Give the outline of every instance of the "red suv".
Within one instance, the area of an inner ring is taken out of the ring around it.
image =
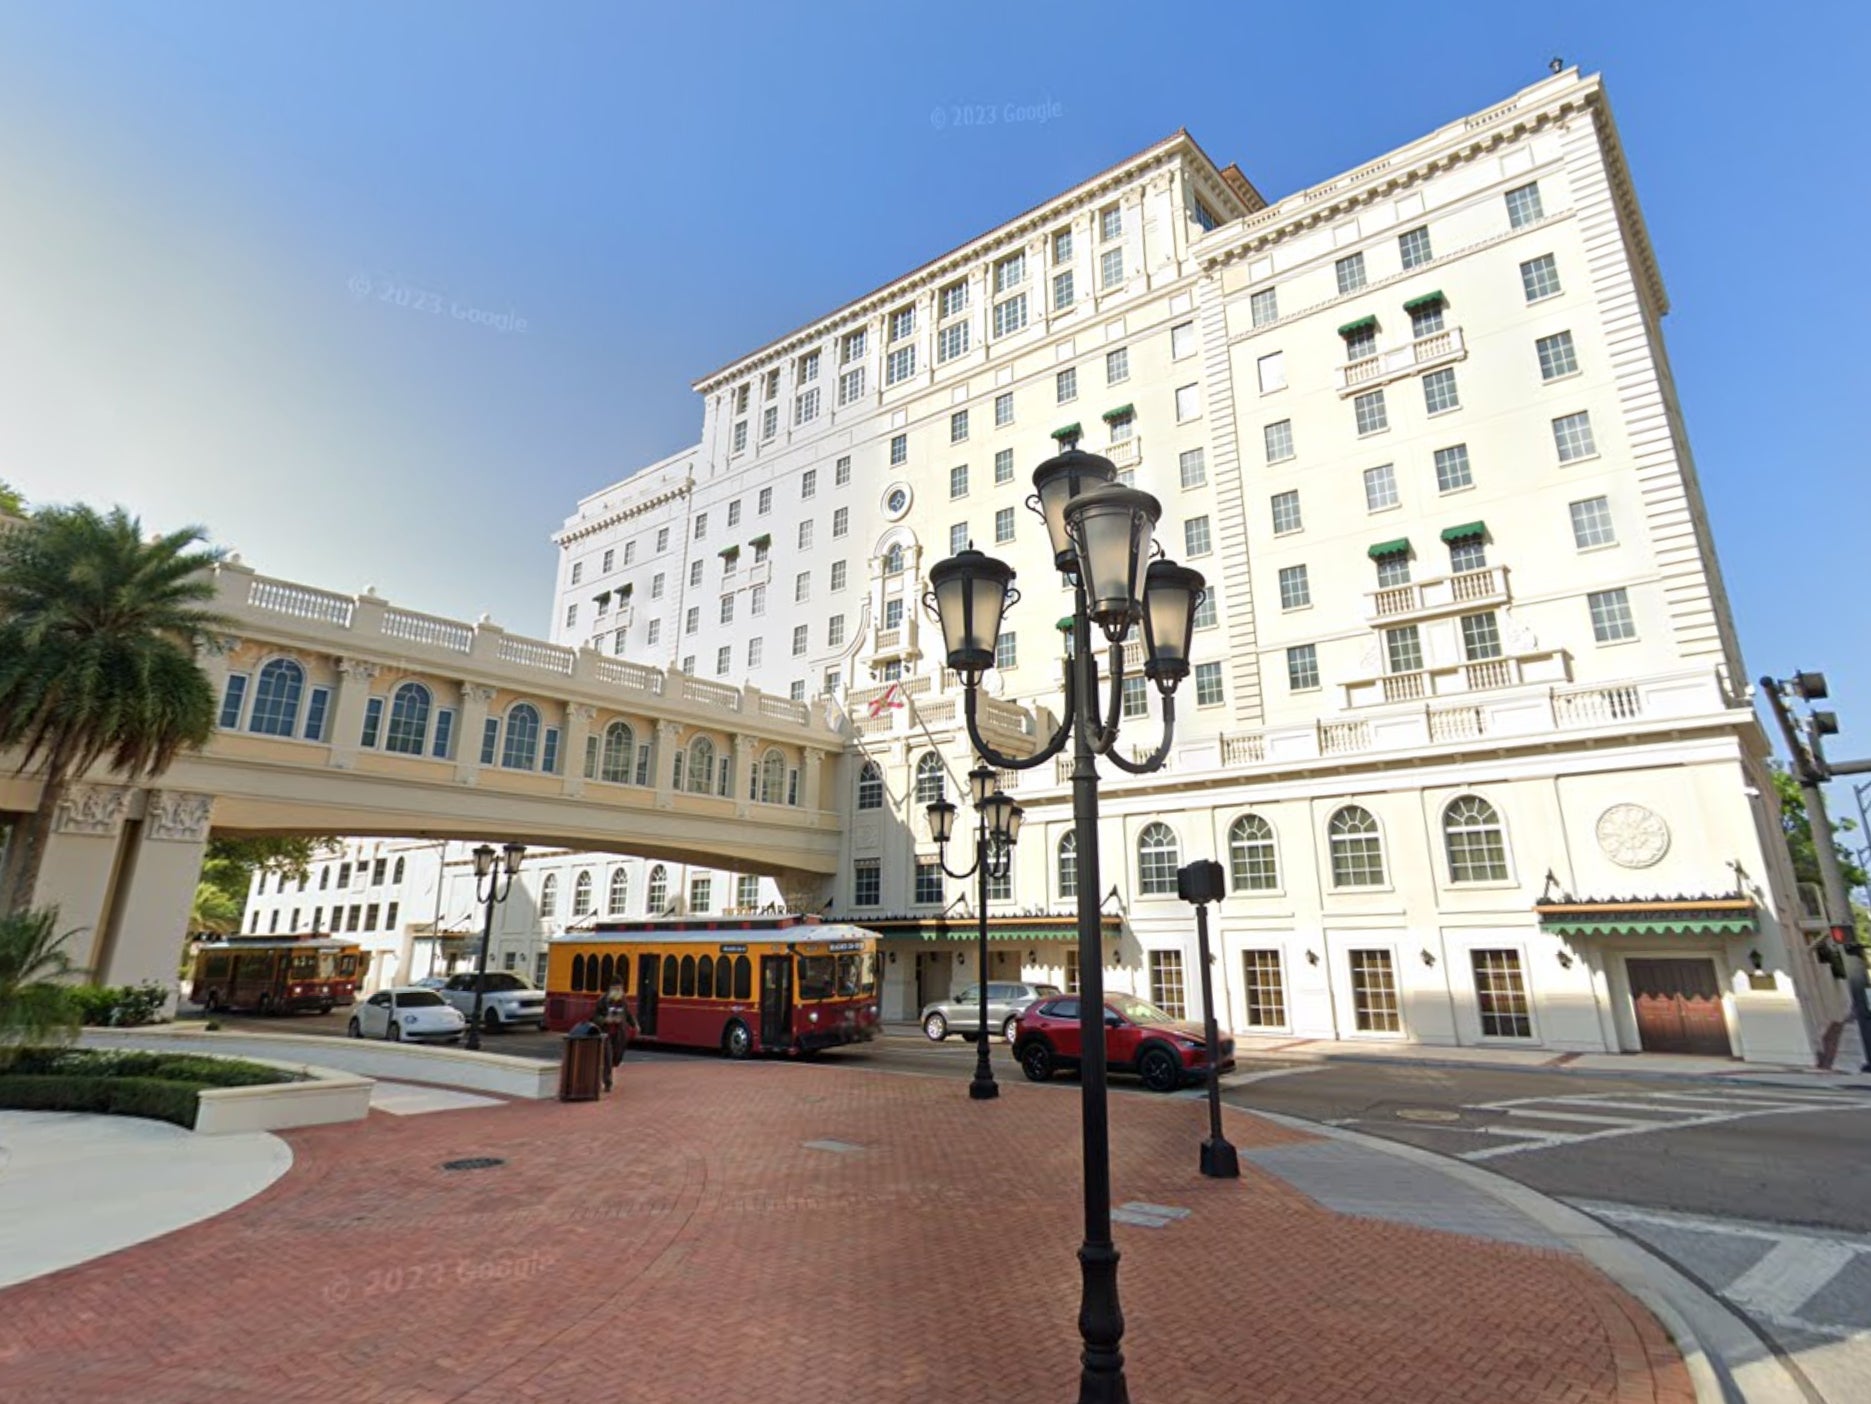
[[[1171,1092],[1206,1075],[1209,1064],[1205,1034],[1202,1026],[1174,1018],[1148,1001],[1118,993],[1105,1000],[1106,1063],[1111,1071],[1136,1072],[1151,1091]],[[1080,1054],[1080,1000],[1072,995],[1041,1000],[1019,1015],[1013,1050],[1028,1080],[1039,1082],[1050,1079],[1056,1070],[1077,1068]],[[1225,1073],[1235,1067],[1233,1038],[1221,1036],[1219,1070]]]

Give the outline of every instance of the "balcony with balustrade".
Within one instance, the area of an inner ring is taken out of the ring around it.
[[[1366,592],[1363,612],[1366,623],[1395,626],[1446,615],[1470,613],[1510,605],[1509,571],[1507,566],[1489,566],[1481,569],[1442,576]]]
[[[1465,340],[1461,326],[1447,326],[1440,330],[1397,346],[1347,362],[1335,370],[1336,387],[1341,399],[1363,393],[1409,376],[1461,361],[1466,357]]]

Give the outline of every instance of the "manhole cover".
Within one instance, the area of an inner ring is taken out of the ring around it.
[[[505,1164],[504,1159],[495,1157],[468,1157],[445,1162],[439,1167],[445,1171],[455,1171],[478,1170],[496,1167]]]
[[[1433,1123],[1451,1123],[1461,1121],[1460,1113],[1439,1109],[1400,1109],[1395,1114],[1398,1118],[1409,1121]]]

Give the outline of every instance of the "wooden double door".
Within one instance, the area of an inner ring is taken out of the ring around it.
[[[1652,1052],[1730,1057],[1732,1050],[1724,1017],[1720,985],[1712,959],[1643,959],[1629,958],[1626,963],[1642,1050]]]

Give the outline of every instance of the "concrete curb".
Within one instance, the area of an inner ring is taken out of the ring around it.
[[[1682,1352],[1700,1404],[1815,1404],[1815,1397],[1788,1366],[1744,1319],[1696,1282],[1647,1249],[1592,1216],[1502,1176],[1422,1148],[1263,1109],[1236,1107],[1240,1111],[1304,1133],[1349,1143],[1441,1172],[1502,1202],[1543,1227],[1651,1310]]]

